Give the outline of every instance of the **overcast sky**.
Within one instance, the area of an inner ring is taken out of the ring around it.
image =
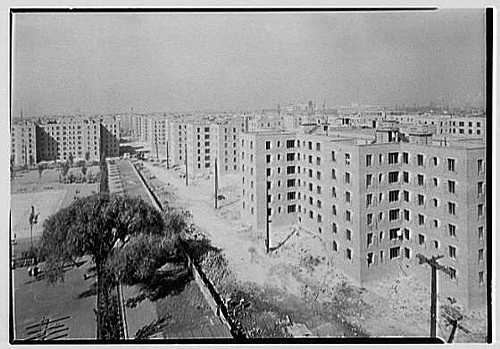
[[[25,115],[72,114],[77,110],[81,113],[110,113],[130,111],[155,111],[253,109],[275,107],[278,103],[315,101],[321,105],[324,99],[330,105],[346,105],[353,103],[368,105],[420,104],[428,105],[430,101],[444,98],[453,105],[471,104],[484,107],[485,55],[485,18],[483,10],[444,10],[432,12],[392,13],[98,13],[39,13],[14,15],[13,51],[13,116],[18,116],[21,107]]]

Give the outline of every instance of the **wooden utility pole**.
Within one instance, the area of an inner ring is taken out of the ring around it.
[[[168,170],[169,168],[169,145],[167,140],[166,147],[166,152],[167,162],[166,164]]]
[[[215,209],[219,208],[218,207],[218,171],[217,160],[217,156],[215,159],[215,168],[214,166],[215,172],[214,185],[215,199],[214,197]]]
[[[266,193],[265,197],[266,203],[266,237],[265,241],[266,247],[266,253],[269,253],[270,249],[270,243],[269,222],[270,224],[269,216],[269,212],[268,187],[268,183],[269,183],[266,178]]]
[[[158,142],[157,138],[156,129],[155,130],[155,142],[156,154],[156,158],[159,160]]]
[[[431,294],[430,317],[431,322],[430,325],[430,337],[435,339],[436,335],[437,315],[437,270],[442,271],[451,276],[451,272],[449,268],[445,266],[440,265],[437,260],[445,256],[442,255],[434,256],[430,258],[425,257],[421,254],[417,254],[416,257],[419,258],[419,264],[428,263],[431,267]]]
[[[187,141],[185,144],[185,175],[186,181],[186,185],[187,187],[189,183],[188,178],[188,169],[187,152]]]

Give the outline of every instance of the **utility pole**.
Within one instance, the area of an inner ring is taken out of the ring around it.
[[[185,144],[185,175],[186,181],[186,185],[187,187],[189,183],[188,178],[188,169],[187,152],[187,141]]]
[[[269,224],[270,222],[269,217],[269,213],[268,186],[270,182],[266,180],[266,194],[265,198],[266,202],[266,237],[265,241],[266,247],[266,253],[269,253],[270,249],[270,241]]]
[[[155,130],[155,143],[156,153],[156,157],[159,161],[158,143],[156,129]]]
[[[217,156],[215,159],[215,174],[214,178],[215,182],[214,181],[215,197],[214,201],[215,205],[215,209],[219,208],[218,207],[218,171],[217,160]]]
[[[428,258],[419,253],[415,256],[419,259],[419,264],[428,263],[431,267],[431,294],[430,317],[431,322],[430,325],[430,337],[435,339],[436,335],[437,313],[437,270],[443,271],[445,273],[451,276],[451,272],[449,268],[445,266],[440,265],[437,260],[445,256],[442,255],[435,256]]]
[[[167,164],[167,169],[169,169],[169,144],[167,140],[166,146],[166,150]]]

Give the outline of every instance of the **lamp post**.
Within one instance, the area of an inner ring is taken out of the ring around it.
[[[29,218],[30,230],[30,234],[31,250],[33,250],[33,225],[36,225],[37,223],[38,218],[38,214],[35,214],[35,208],[32,204],[31,206],[31,210]]]

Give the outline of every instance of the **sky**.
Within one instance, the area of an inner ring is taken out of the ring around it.
[[[12,65],[12,117],[18,117],[22,108],[23,115],[34,116],[76,113],[80,114],[165,111],[222,110],[252,110],[275,107],[279,104],[314,101],[321,106],[324,100],[328,106],[357,104],[363,105],[429,105],[430,101],[444,99],[453,106],[484,106],[485,82],[485,11],[468,9],[425,12],[342,12],[174,13],[14,13]]]

